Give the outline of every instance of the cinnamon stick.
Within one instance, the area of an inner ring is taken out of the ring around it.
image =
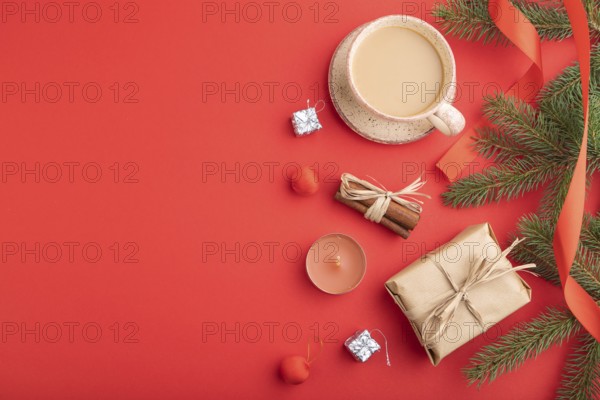
[[[414,229],[418,223],[420,218],[420,214],[411,210],[404,206],[392,201],[389,206],[386,212],[385,217],[400,225],[409,231]],[[360,190],[366,190],[367,188],[355,182],[349,182],[349,186],[353,189]],[[368,208],[376,201],[374,198],[369,200],[362,200],[359,202]]]
[[[410,236],[410,231],[405,228],[387,217],[387,213],[381,220],[380,225],[384,226],[403,238],[406,239]],[[368,207],[360,202],[349,200],[343,197],[339,191],[334,195],[336,200],[359,212],[364,215],[368,208]]]

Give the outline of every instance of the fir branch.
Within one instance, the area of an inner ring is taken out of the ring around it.
[[[573,173],[574,167],[561,169],[561,172],[556,179],[549,183],[541,200],[540,207],[540,213],[546,218],[553,222],[557,221],[569,188]]]
[[[580,324],[570,312],[549,308],[546,312],[522,326],[513,329],[494,343],[485,347],[473,357],[464,372],[470,383],[476,383],[480,386],[486,382],[492,382],[501,374],[515,370],[529,358],[535,357],[553,345],[560,344],[580,330]]]
[[[572,101],[581,99],[581,91],[579,65],[576,63],[565,68],[560,75],[546,85],[539,94],[539,101],[544,102],[554,100],[565,104]],[[600,77],[600,44],[595,44],[591,51],[591,88],[597,88]]]
[[[454,207],[461,207],[480,206],[494,201],[498,202],[503,199],[510,200],[521,196],[525,193],[536,189],[558,173],[556,167],[550,163],[533,163],[522,160],[515,160],[509,165],[492,166],[481,173],[473,174],[451,184],[448,191],[442,194],[444,204]]]
[[[546,115],[551,122],[556,126],[559,136],[566,139],[562,143],[568,147],[571,154],[577,154],[583,129],[583,115],[581,103],[581,91],[579,66],[575,65],[565,68],[559,76],[544,87],[538,97],[540,115]],[[597,161],[600,157],[600,136],[599,132],[600,122],[600,114],[594,111],[600,109],[600,46],[596,45],[592,50],[591,59],[592,70],[590,86],[590,119],[588,149],[590,154],[588,158],[593,170],[598,170]]]
[[[590,96],[590,106],[589,125],[588,138],[589,168],[588,172],[593,173],[600,170],[600,112],[597,111],[600,110],[600,93],[595,93]],[[596,86],[597,92],[600,92],[600,84]]]
[[[585,216],[584,222],[581,234],[581,241],[582,245],[586,247],[595,253],[600,254],[600,213],[595,217],[588,215]]]
[[[487,5],[487,1],[455,0],[449,0],[446,5],[438,3],[432,14],[438,19],[442,29],[447,34],[456,36],[461,39],[477,41],[483,39],[484,44],[489,42],[506,43],[506,39],[502,33],[496,28],[488,13]]]
[[[560,213],[568,192],[573,175],[574,165],[564,167],[560,166],[556,167],[558,172],[555,179],[550,181],[546,188],[544,195],[541,200],[539,212],[546,218],[553,222],[557,222]],[[588,171],[587,187],[589,188],[591,181],[591,176],[595,171],[594,166],[588,165],[587,171]]]
[[[494,24],[488,12],[488,2],[484,0],[449,0],[444,4],[438,4],[433,12],[445,33],[453,35],[463,39],[477,41],[481,40],[485,43],[508,44],[507,39]],[[566,9],[559,2],[547,2],[543,4],[521,0],[512,2],[528,19],[536,28],[542,40],[562,40],[573,35]],[[590,33],[593,40],[600,38],[600,12],[598,8],[599,0],[585,0],[589,18]]]
[[[554,231],[554,222],[548,219],[541,218],[537,215],[533,214],[524,216],[519,222],[517,236],[527,239],[513,250],[512,257],[520,263],[536,263],[535,272],[540,274],[544,278],[557,286],[561,284],[555,261],[552,243]],[[592,248],[586,246],[587,242],[583,242],[579,248],[571,272],[574,279],[595,299],[600,299],[600,275],[598,271],[600,267],[599,253],[594,252]],[[585,227],[583,231],[587,232],[589,228]],[[596,218],[587,217],[591,220],[596,220]]]
[[[505,161],[510,161],[522,158],[530,158],[531,154],[528,150],[524,148],[512,137],[503,133],[496,127],[485,126],[477,129],[477,139],[475,143],[475,148],[479,154],[486,158],[495,160],[496,162],[501,163]]]
[[[460,180],[451,184],[442,196],[445,204],[455,207],[475,207],[503,199],[509,200],[547,184],[540,208],[550,220],[556,220],[568,189],[573,170],[579,151],[582,137],[583,125],[579,68],[575,65],[565,69],[561,75],[546,86],[539,98],[540,110],[536,111],[532,106],[501,94],[487,99],[484,108],[485,114],[495,126],[479,129],[479,136],[475,141],[475,149],[485,157],[493,159],[498,165]],[[600,112],[596,112],[600,107],[600,46],[593,48],[592,64],[595,68],[591,85],[587,173],[589,177],[600,169]]]
[[[558,390],[557,399],[564,400],[582,400],[600,398],[600,344],[590,334],[585,334],[580,337],[577,349],[569,358],[565,367],[560,389]]]
[[[598,38],[598,32],[600,32],[600,7],[597,0],[596,1],[592,0],[585,0],[586,9],[588,14],[589,25],[591,30],[591,38]]]
[[[552,160],[565,161],[565,158],[571,156],[562,146],[562,137],[554,123],[546,118],[544,114],[538,112],[531,105],[518,100],[511,96],[501,94],[491,97],[486,97],[483,111],[485,116],[493,123],[502,128],[502,133],[511,136],[514,141],[529,151],[543,156]]]
[[[534,214],[524,216],[519,222],[516,236],[520,238],[525,238],[526,240],[514,249],[511,253],[512,258],[523,264],[532,263],[536,264],[535,272],[539,274],[545,279],[554,284],[560,286],[560,279],[556,267],[552,245],[552,241],[554,230],[552,226],[545,220]]]

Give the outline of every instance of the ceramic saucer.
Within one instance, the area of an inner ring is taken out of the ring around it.
[[[350,33],[338,46],[332,58],[329,71],[329,89],[332,101],[338,113],[345,123],[355,132],[369,140],[386,144],[403,144],[418,140],[426,136],[434,130],[433,125],[426,119],[408,122],[389,121],[362,107],[355,99],[349,86],[346,68],[349,48],[352,42],[363,26],[361,26]]]

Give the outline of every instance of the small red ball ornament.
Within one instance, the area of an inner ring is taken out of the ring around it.
[[[292,178],[291,184],[294,191],[299,194],[307,196],[315,194],[319,189],[319,182],[318,175],[310,166],[306,166],[301,168],[299,172],[296,176]]]
[[[282,378],[286,383],[294,385],[300,384],[304,382],[309,376],[310,366],[308,361],[304,357],[300,356],[288,356],[283,359],[280,366],[280,374]]]

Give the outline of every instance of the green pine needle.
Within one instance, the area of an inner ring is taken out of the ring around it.
[[[445,4],[439,3],[433,12],[444,32],[462,39],[477,41],[481,40],[485,43],[508,44],[507,39],[494,24],[488,12],[488,1],[476,0],[448,0]],[[545,40],[562,40],[573,35],[566,10],[559,1],[549,1],[541,3],[520,0],[512,2],[531,22],[536,28],[541,38]],[[592,40],[600,39],[600,0],[584,0],[589,18],[589,24]]]
[[[477,41],[483,39],[483,43],[495,42],[498,43],[506,42],[506,40],[499,30],[495,26],[488,13],[487,6],[487,2],[481,1],[457,0],[449,0],[446,5],[439,3],[432,14],[441,22],[442,30],[446,33],[462,39]]]
[[[560,286],[560,278],[556,267],[552,243],[554,232],[554,228],[552,220],[534,214],[525,216],[519,220],[517,237],[526,238],[524,242],[515,248],[511,254],[514,259],[522,264],[531,263],[536,263],[535,272],[554,284]],[[600,237],[593,237],[592,230],[599,219],[587,216],[582,232],[582,240],[572,268],[570,273],[584,289],[596,299],[600,299],[600,252],[595,251],[600,245]]]
[[[548,310],[526,324],[513,329],[493,344],[486,346],[472,358],[464,372],[470,383],[478,383],[479,386],[486,382],[492,382],[501,374],[515,370],[529,358],[535,357],[553,345],[559,344],[566,340],[579,331],[581,327],[576,318],[569,311],[550,308]]]
[[[442,194],[445,204],[457,207],[480,206],[494,201],[498,202],[503,199],[510,200],[521,196],[525,193],[534,190],[555,176],[558,171],[553,164],[533,163],[524,159],[522,160],[514,160],[504,165],[491,167],[482,173],[475,173],[452,184],[449,191]]]
[[[481,155],[494,161],[496,165],[466,177],[450,185],[442,197],[445,204],[454,207],[475,207],[503,200],[510,200],[542,187],[546,188],[540,209],[547,217],[556,220],[570,183],[570,178],[579,153],[583,128],[583,119],[579,69],[577,65],[565,69],[563,73],[544,88],[539,97],[539,110],[514,98],[501,94],[486,98],[484,113],[494,126],[479,129],[474,147]],[[588,148],[588,177],[600,170],[600,94],[600,48],[595,46],[592,56],[593,75],[591,81],[590,114]]]
[[[588,248],[595,253],[600,254],[600,212],[595,218],[590,216],[586,216],[584,220],[584,224],[581,235],[581,241],[582,245]]]
[[[584,400],[597,398],[600,393],[600,344],[590,334],[583,334],[578,341],[578,346],[576,350],[569,358],[565,367],[560,389],[558,390],[557,399],[564,400]]]

